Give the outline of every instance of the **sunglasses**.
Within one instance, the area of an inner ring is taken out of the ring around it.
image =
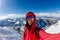
[[[29,16],[27,19],[27,20],[34,19],[34,16]]]

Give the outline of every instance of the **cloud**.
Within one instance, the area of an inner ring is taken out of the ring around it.
[[[25,14],[20,14],[10,13],[12,14],[8,14],[6,15],[0,16],[0,20],[3,19],[10,18],[14,19],[13,18],[25,17],[27,15]],[[50,17],[55,17],[60,18],[60,11],[53,13],[35,13],[35,15],[41,17],[41,16]]]
[[[19,14],[9,14],[1,16],[0,15],[0,20],[8,18],[14,19],[13,18],[25,17],[25,15]]]
[[[52,17],[56,17],[60,18],[60,12],[56,13],[36,13],[36,16],[41,16]]]

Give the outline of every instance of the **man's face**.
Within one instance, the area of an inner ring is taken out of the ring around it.
[[[34,21],[34,17],[29,18],[26,20],[28,20],[28,24],[31,25],[32,25],[32,24]]]

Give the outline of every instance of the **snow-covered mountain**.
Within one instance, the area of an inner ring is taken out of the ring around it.
[[[24,31],[24,25],[26,24],[26,20],[24,15],[21,16],[22,15],[10,14],[5,16],[2,16],[0,17],[0,34],[2,35],[0,36],[1,40],[21,40],[22,39],[22,36]],[[59,26],[60,26],[60,21],[59,20],[60,18],[57,18],[57,17],[49,17],[49,16],[37,16],[37,21],[36,23],[38,28],[39,27],[39,28],[42,28],[47,31],[46,32],[48,32],[48,33],[59,33],[60,31],[59,28],[60,28]],[[52,28],[54,28],[52,29]],[[58,26],[58,27],[57,27]],[[57,28],[57,29],[56,29]],[[51,30],[52,30],[52,31]],[[56,32],[55,32],[56,31]]]
[[[21,16],[14,14],[8,14],[10,15],[2,16],[0,19],[0,26],[2,27],[6,26],[7,27],[12,27],[17,28],[17,26],[20,27],[24,26],[26,22],[25,16]],[[57,23],[58,19],[54,17],[44,17],[46,16],[42,17],[40,16],[39,18],[37,15],[37,23],[36,23],[38,27],[44,27],[42,28],[47,29],[49,26],[54,24]],[[2,18],[3,18],[3,19],[2,20]]]
[[[15,14],[11,14],[9,15],[8,15],[0,17],[0,33],[1,37],[0,35],[0,40],[22,40],[22,38],[21,34],[18,33],[19,30],[17,29],[24,25],[23,22],[25,19],[20,17],[21,16],[19,16]],[[16,29],[16,27],[17,27],[17,28]]]
[[[6,26],[12,26],[10,27],[14,26],[18,26],[16,25],[23,26],[25,22],[25,16],[20,16],[15,14],[11,14],[9,15],[8,15],[0,17],[0,26],[3,26],[1,27]],[[53,24],[58,20],[56,18],[50,17],[37,17],[37,23],[38,24],[42,24],[39,22],[38,21],[42,21],[41,22],[43,21],[49,25]],[[48,22],[49,22],[49,23],[48,24]],[[17,23],[18,23],[18,24],[17,25]]]
[[[13,29],[14,28],[8,27],[0,27],[0,40],[22,40],[20,38],[20,34],[16,33],[18,32]]]
[[[51,25],[46,31],[48,33],[54,34],[55,33],[60,33],[60,20],[55,24]]]

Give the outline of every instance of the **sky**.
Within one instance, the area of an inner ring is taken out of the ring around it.
[[[56,12],[60,12],[60,0],[0,0],[0,15],[13,14],[27,14],[25,13],[32,11],[30,12],[39,13],[49,13]]]

